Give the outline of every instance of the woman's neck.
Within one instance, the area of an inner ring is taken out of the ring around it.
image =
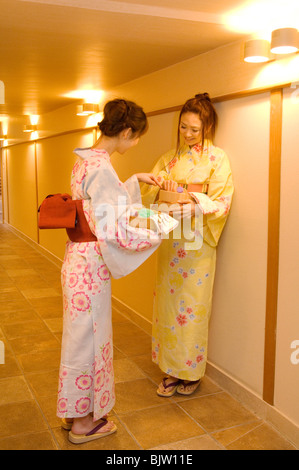
[[[106,151],[110,156],[116,151],[118,140],[117,142],[117,137],[113,137],[101,136],[97,141],[91,148],[96,149],[102,149]]]

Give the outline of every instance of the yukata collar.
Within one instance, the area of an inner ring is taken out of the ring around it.
[[[198,144],[194,145],[191,149],[188,145],[184,144],[181,149],[179,153],[179,156],[184,153],[186,152],[191,154],[200,155],[204,150],[204,152],[208,150],[211,144],[211,141],[207,139],[204,140],[204,144],[203,148],[201,144]]]
[[[84,159],[91,157],[103,157],[109,160],[110,162],[110,156],[107,151],[103,149],[99,149],[91,148],[87,147],[89,148],[76,148],[73,152],[81,158]]]

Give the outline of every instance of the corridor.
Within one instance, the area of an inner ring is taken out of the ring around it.
[[[60,285],[60,267],[10,230],[7,225],[0,224],[0,340],[5,346],[5,363],[0,365],[0,450],[71,450],[79,448],[68,442],[67,433],[60,426],[60,421],[56,416],[56,399],[62,328],[62,299]],[[250,411],[206,377],[198,391],[191,397],[176,395],[169,399],[161,398],[156,395],[157,385],[163,376],[157,367],[151,361],[151,337],[127,318],[121,311],[113,310],[114,343],[114,359],[116,390],[116,404],[110,417],[118,426],[118,432],[106,438],[82,445],[79,449],[118,450],[166,449],[173,450],[295,450],[294,446],[283,437],[271,426]]]

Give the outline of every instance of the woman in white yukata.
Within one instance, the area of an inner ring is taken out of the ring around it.
[[[129,225],[132,217],[136,216],[136,205],[141,205],[139,182],[143,182],[153,185],[160,185],[153,175],[145,173],[134,175],[124,183],[121,182],[111,164],[110,157],[116,151],[122,154],[137,144],[139,139],[146,131],[148,126],[146,116],[141,107],[132,102],[117,99],[107,103],[104,109],[104,120],[98,125],[102,135],[92,148],[74,150],[79,157],[73,169],[71,186],[73,199],[82,199],[84,213],[89,226],[98,241],[88,242],[67,242],[65,257],[62,269],[62,279],[64,306],[64,318],[57,412],[58,417],[63,418],[62,426],[69,431],[69,440],[74,443],[86,442],[111,434],[117,430],[113,422],[107,420],[107,414],[115,404],[111,310],[111,293],[110,276],[118,278],[130,273],[146,260],[158,247],[161,240],[159,234],[146,228],[137,228]]]

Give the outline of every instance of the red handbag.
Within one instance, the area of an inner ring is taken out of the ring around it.
[[[76,242],[84,242],[97,241],[96,236],[91,231],[85,216],[83,209],[82,200],[73,200],[69,194],[59,194],[48,195],[41,204],[38,210],[39,215],[38,226],[41,229],[56,229],[65,228],[71,241]]]

